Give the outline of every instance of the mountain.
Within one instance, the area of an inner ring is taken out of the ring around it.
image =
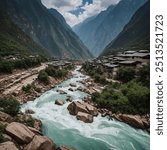
[[[37,44],[27,35],[16,25],[11,21],[9,17],[4,11],[0,11],[0,57],[4,57],[5,56],[18,54],[22,56],[24,55],[37,54],[45,55],[45,56],[49,55],[48,51]]]
[[[114,40],[107,46],[102,54],[102,55],[106,55],[112,52],[129,50],[148,49],[149,51],[150,47],[150,2],[148,1],[140,8],[137,11],[133,16],[129,23],[124,27],[123,31],[119,34],[115,40]]]
[[[75,33],[69,28],[67,28],[68,25],[63,20],[61,15],[57,12],[57,16],[55,15],[53,16],[48,10],[41,2],[41,0],[4,0],[0,1],[0,7],[1,7],[6,10],[6,11],[9,15],[12,21],[18,26],[29,36],[36,42],[44,47],[49,50],[50,54],[58,57],[59,58],[64,58],[85,59],[93,57],[89,51],[79,39]]]
[[[98,56],[107,45],[123,30],[123,28],[129,21],[138,8],[143,5],[146,1],[147,0],[122,0],[116,5],[111,5],[107,10],[102,12],[93,19],[89,20],[91,21],[84,22],[78,27],[75,26],[73,29],[84,43],[90,50],[94,55]]]

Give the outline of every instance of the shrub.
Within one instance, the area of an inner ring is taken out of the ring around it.
[[[145,65],[138,70],[137,74],[139,77],[139,81],[140,81],[145,85],[149,87],[150,79],[150,65],[148,64],[146,65]]]
[[[43,70],[39,72],[38,77],[39,82],[41,82],[45,84],[49,84],[49,78],[47,73]]]
[[[22,87],[22,90],[27,93],[30,93],[32,88],[33,87],[29,84],[27,85]]]
[[[50,76],[55,77],[56,73],[56,72],[55,68],[51,65],[49,65],[45,70],[46,73]]]
[[[4,142],[3,135],[5,131],[5,126],[0,124],[0,143]]]
[[[117,74],[117,78],[116,76],[117,80],[119,80],[125,83],[133,79],[134,79],[135,75],[135,70],[133,68],[129,67],[122,67],[118,70]]]
[[[13,98],[0,98],[0,106],[3,108],[4,112],[12,116],[13,116],[17,115],[20,109],[20,105],[18,101]]]
[[[102,92],[103,93],[96,93],[92,94],[92,100],[97,103],[98,107],[105,108],[109,109],[110,110],[115,113],[119,111],[123,113],[136,114],[145,114],[149,113],[150,107],[150,100],[149,93],[150,95],[149,88],[148,88],[135,80],[133,80],[131,81],[122,85],[116,85],[112,84],[106,87]]]
[[[13,69],[13,65],[11,64],[14,64],[9,61],[5,60],[3,61],[1,61],[0,64],[0,73],[12,73]]]

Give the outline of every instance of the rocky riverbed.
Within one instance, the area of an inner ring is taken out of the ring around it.
[[[52,139],[56,144],[60,146],[67,145],[68,147],[72,147],[79,150],[92,149],[102,149],[106,150],[111,149],[138,149],[149,149],[149,134],[143,130],[135,129],[122,122],[125,122],[136,128],[144,129],[148,125],[146,120],[142,120],[143,117],[139,116],[134,116],[122,114],[113,114],[107,110],[101,109],[96,108],[96,104],[92,103],[90,95],[94,92],[99,92],[105,87],[101,87],[95,84],[92,79],[90,79],[79,72],[80,67],[79,67],[72,73],[73,77],[61,83],[51,90],[45,93],[34,101],[26,103],[22,106],[22,110],[24,113],[27,109],[31,109],[35,112],[33,116],[41,120],[43,124],[43,133]],[[148,118],[150,116],[145,116]]]

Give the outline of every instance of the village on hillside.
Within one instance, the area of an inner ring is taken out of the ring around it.
[[[96,58],[92,60],[87,61],[86,63],[90,64],[89,65],[98,69],[98,68],[104,71],[106,75],[107,79],[108,78],[114,79],[116,76],[117,72],[120,67],[131,67],[135,69],[138,69],[144,65],[148,64],[150,61],[150,54],[149,50],[140,50],[136,51],[130,50],[129,51],[121,52],[119,52],[115,55],[102,56],[98,58]]]

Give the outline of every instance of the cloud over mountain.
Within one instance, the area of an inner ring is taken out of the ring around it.
[[[58,10],[65,18],[67,22],[70,26],[73,26],[83,21],[89,17],[96,15],[102,11],[107,9],[111,4],[116,4],[121,0],[108,0],[102,1],[104,0],[71,0],[42,0],[42,3],[48,8],[54,8]]]

